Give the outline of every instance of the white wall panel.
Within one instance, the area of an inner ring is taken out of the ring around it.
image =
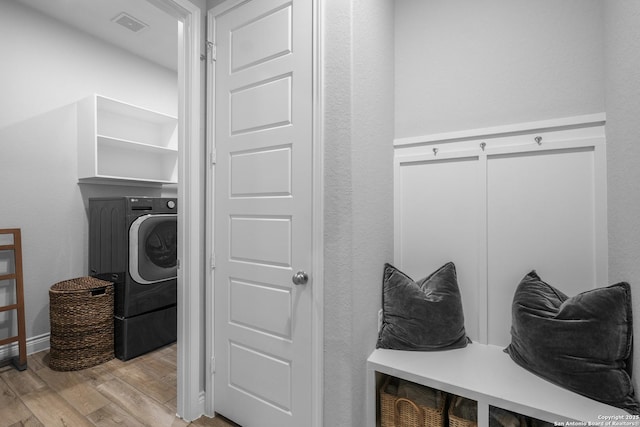
[[[488,338],[491,343],[502,346],[510,343],[511,303],[516,286],[525,274],[535,269],[541,278],[570,296],[596,286],[595,214],[594,149],[575,149],[492,156],[488,158],[487,174],[488,202]]]
[[[415,280],[424,277],[447,261],[455,262],[462,297],[467,333],[473,340],[504,347],[510,342],[511,308],[514,292],[523,276],[535,269],[543,279],[569,296],[607,284],[606,167],[604,129],[593,115],[547,121],[542,128],[539,122],[494,128],[399,139],[396,143],[395,170],[395,263]]]
[[[398,204],[396,223],[396,266],[416,280],[426,277],[447,262],[451,261],[455,263],[469,335],[474,339],[478,339],[478,317],[477,306],[479,282],[478,275],[478,255],[479,223],[481,183],[479,179],[479,162],[477,157],[464,157],[452,159],[399,163],[397,178],[398,182],[396,195]]]

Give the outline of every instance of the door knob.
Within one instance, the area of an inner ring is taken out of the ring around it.
[[[303,271],[298,271],[298,272],[294,274],[292,278],[292,282],[296,285],[303,285],[307,283],[309,278],[307,273]]]

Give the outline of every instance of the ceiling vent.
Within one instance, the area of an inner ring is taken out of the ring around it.
[[[123,12],[118,15],[112,19],[112,22],[116,23],[134,32],[139,32],[148,27],[148,25],[128,14]]]

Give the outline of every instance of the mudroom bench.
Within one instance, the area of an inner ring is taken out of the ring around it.
[[[489,427],[489,406],[499,408],[552,423],[556,426],[639,426],[640,422],[632,415],[621,409],[592,400],[557,386],[527,371],[514,363],[501,347],[473,342],[465,348],[445,351],[429,352],[375,349],[367,360],[367,427],[379,425],[378,413],[379,387],[385,375],[402,379],[477,401],[477,411],[478,427]]]

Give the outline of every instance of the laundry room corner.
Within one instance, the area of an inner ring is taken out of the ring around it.
[[[0,122],[0,179],[4,184],[0,189],[0,228],[21,228],[22,234],[27,352],[32,353],[49,348],[49,311],[48,288],[57,282],[88,274],[88,199],[95,197],[127,196],[176,197],[177,185],[149,186],[78,184],[78,101],[93,94],[98,93],[170,115],[177,116],[177,72],[152,63],[65,24],[20,2],[0,2],[0,48],[5,56],[2,78],[7,91],[0,101],[0,108],[3,112]],[[15,334],[16,324],[10,319],[0,325],[1,337]],[[0,350],[0,360],[16,350],[11,346],[3,346]],[[33,46],[39,46],[37,55],[33,55]]]

